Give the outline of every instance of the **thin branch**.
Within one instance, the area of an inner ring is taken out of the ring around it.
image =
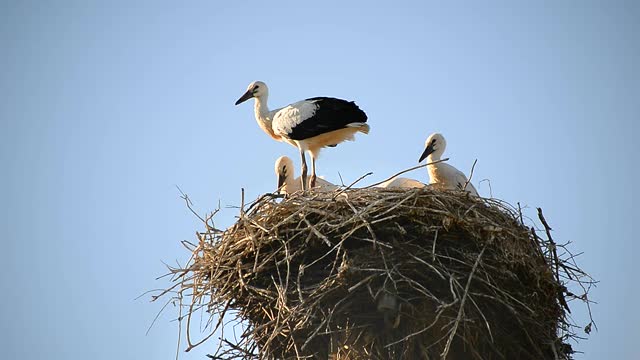
[[[465,191],[468,185],[471,181],[473,176],[475,167],[477,162],[477,159],[475,159],[471,169],[470,174],[462,190]]]
[[[441,355],[441,359],[446,359],[452,342],[455,337],[459,323],[461,322],[465,304],[466,300],[468,296],[471,282],[480,262],[483,255],[487,247],[488,243],[484,245],[481,251],[477,257],[472,269],[468,277],[466,285],[464,291],[463,296],[461,300],[458,313],[453,327],[450,332],[450,334],[443,351]]]
[[[366,177],[371,175],[374,173],[370,172],[361,176],[353,182],[348,186],[346,188],[342,189],[335,194],[333,198],[335,199],[339,195],[343,193],[357,183]]]
[[[450,158],[446,158],[444,159],[443,159],[431,162],[413,167],[399,172],[384,180],[377,183],[372,184],[363,188],[363,189],[367,189],[379,185],[396,177],[405,173],[416,170],[417,169],[424,168],[430,165],[436,164],[442,162],[448,161],[449,159]]]

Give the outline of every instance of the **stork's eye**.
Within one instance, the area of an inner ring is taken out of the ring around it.
[[[435,145],[437,139],[433,139],[431,143],[432,146]]]

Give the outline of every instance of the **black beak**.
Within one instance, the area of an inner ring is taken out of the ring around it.
[[[249,88],[235,103],[235,105],[239,105],[240,103],[244,102],[253,97],[253,91],[250,89]]]
[[[285,183],[285,180],[287,178],[283,175],[282,174],[278,174],[277,179],[277,184],[278,182],[277,189],[277,193],[280,193],[282,188]]]
[[[419,162],[421,162],[422,161],[435,151],[434,144],[434,142],[431,142],[425,149],[421,156],[420,155]]]

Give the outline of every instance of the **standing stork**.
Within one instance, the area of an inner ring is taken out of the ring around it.
[[[268,87],[264,82],[255,81],[248,86],[247,91],[234,103],[236,105],[255,97],[255,117],[261,129],[274,139],[280,141],[284,141],[298,148],[301,156],[301,173],[302,189],[307,190],[307,165],[304,152],[309,151],[311,158],[311,175],[309,182],[310,188],[315,187],[316,179],[316,170],[315,163],[321,148],[326,147],[333,147],[346,140],[354,140],[355,133],[360,132],[368,134],[370,127],[366,124],[367,116],[354,102],[330,97],[315,97],[293,103],[285,107],[270,111],[267,106],[268,94]]]
[[[430,179],[430,185],[435,188],[444,189],[451,189],[464,190],[476,196],[479,196],[476,189],[462,172],[453,166],[443,162],[433,164],[429,164],[427,167]],[[446,147],[446,142],[444,136],[439,133],[432,133],[425,142],[425,149],[419,159],[419,163],[426,158],[429,163],[440,160]]]

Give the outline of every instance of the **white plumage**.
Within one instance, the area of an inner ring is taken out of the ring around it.
[[[354,102],[328,97],[315,97],[293,103],[283,108],[270,111],[267,106],[268,94],[268,87],[264,82],[256,81],[249,85],[246,92],[234,103],[237,105],[251,98],[255,98],[255,117],[261,129],[274,139],[280,141],[284,141],[298,148],[300,152],[302,166],[301,185],[304,190],[309,185],[313,188],[317,179],[315,164],[321,148],[328,146],[332,147],[346,140],[353,140],[356,132],[368,133],[367,116]],[[304,152],[309,152],[312,160],[311,176],[307,185],[307,166]]]
[[[444,162],[433,164],[427,166],[431,187],[442,189],[451,189],[464,190],[476,196],[479,196],[477,191],[473,185],[468,180],[464,173],[463,173],[456,168]],[[446,142],[444,136],[438,133],[432,133],[425,142],[425,149],[419,160],[419,163],[426,158],[428,162],[434,162],[440,160],[446,147]]]
[[[300,177],[294,178],[295,175],[293,162],[288,156],[280,156],[275,163],[275,170],[277,181],[278,191],[284,194],[291,194],[296,192],[302,190]],[[319,177],[316,182],[315,186],[313,189],[317,191],[331,191],[339,187]]]
[[[425,184],[419,181],[413,179],[401,177],[395,177],[382,183],[376,186],[382,188],[422,188],[426,186]]]
[[[272,126],[274,133],[280,136],[285,136],[288,134],[292,133],[293,129],[305,119],[310,118],[315,115],[317,108],[316,102],[303,100],[289,105],[281,109],[275,111]]]

